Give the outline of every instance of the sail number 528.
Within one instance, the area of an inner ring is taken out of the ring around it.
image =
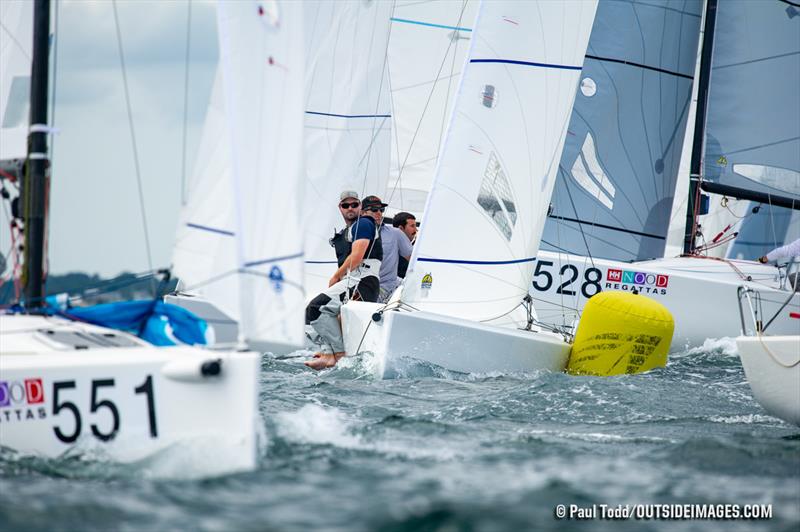
[[[554,283],[554,276],[550,269],[555,265],[552,261],[538,260],[536,266],[533,277],[532,285],[536,290],[545,292],[551,289]],[[561,281],[556,290],[556,293],[571,296],[576,295],[575,287],[573,286],[579,278],[579,272],[577,266],[570,264],[563,264],[558,271],[558,276]],[[588,299],[603,290],[599,282],[602,278],[602,273],[600,269],[593,267],[585,269],[583,273],[583,279],[580,285],[581,294]]]
[[[90,427],[92,435],[99,440],[104,442],[112,440],[117,434],[120,428],[121,420],[119,409],[111,399],[101,397],[104,391],[115,386],[115,379],[93,379],[91,383],[91,393],[89,409],[90,415],[105,410],[111,417],[111,423],[107,427],[92,423]],[[53,426],[54,435],[63,443],[74,443],[81,435],[83,428],[83,421],[81,411],[77,405],[64,397],[70,390],[77,388],[75,380],[53,382],[52,405],[53,416],[57,416],[62,412],[70,414],[74,419],[72,431],[64,430],[62,426]],[[150,437],[155,439],[158,435],[157,430],[154,395],[151,375],[148,375],[143,383],[133,390],[136,395],[142,394],[146,395]]]

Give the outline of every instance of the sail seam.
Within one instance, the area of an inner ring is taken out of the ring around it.
[[[392,17],[390,20],[393,22],[397,22],[418,25],[437,28],[454,30],[459,31],[472,32],[472,29],[463,27],[443,25],[439,24],[425,22],[399,18]]]

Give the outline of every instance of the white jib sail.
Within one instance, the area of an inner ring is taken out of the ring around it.
[[[394,10],[389,47],[389,74],[392,104],[392,143],[389,188],[384,201],[389,202],[391,211],[409,211],[421,216],[431,186],[440,148],[466,57],[479,2],[475,0],[443,0],[428,2],[407,0],[397,2]]]
[[[386,74],[387,54],[392,2],[355,0],[339,1],[316,0],[305,4],[306,62],[307,79],[306,88],[305,133],[307,183],[305,205],[307,217],[306,246],[306,290],[309,298],[328,288],[328,281],[337,268],[335,253],[329,242],[336,230],[345,226],[338,208],[340,193],[346,189],[358,192],[362,198],[370,194],[381,196],[385,194],[389,164],[390,140],[390,111],[389,86]]]
[[[27,137],[28,133],[30,82],[32,53],[33,1],[5,0],[0,3],[0,80],[0,159],[25,158],[27,151]]]
[[[240,333],[247,344],[276,351],[303,345],[303,239],[306,210],[303,201],[303,109],[304,57],[302,3],[279,1],[218,2],[220,54],[224,82],[226,116],[231,145],[240,303]]]
[[[214,82],[192,177],[190,181],[188,201],[182,210],[178,226],[172,261],[173,272],[182,282],[181,288],[207,299],[233,319],[239,322],[240,316],[237,253],[235,234],[236,225],[234,213],[230,145],[227,135],[221,73],[218,69]]]
[[[513,312],[526,295],[545,220],[596,7],[595,1],[578,0],[553,2],[483,1],[472,37],[469,62],[464,73],[428,203],[403,290],[402,300],[417,308],[477,321],[499,320]]]

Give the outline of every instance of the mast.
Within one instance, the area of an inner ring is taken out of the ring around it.
[[[46,222],[45,218],[47,193],[47,106],[49,51],[50,0],[35,0],[34,13],[33,53],[32,64],[30,103],[30,130],[28,144],[28,165],[24,187],[25,253],[25,303],[28,308],[42,307],[44,292],[44,242]]]
[[[702,173],[703,152],[708,98],[708,91],[710,78],[717,5],[717,0],[707,0],[700,69],[698,84],[698,97],[690,170],[690,181],[685,230],[684,245],[684,254],[691,254],[694,250],[694,228],[697,217],[696,206],[699,192],[698,187],[699,179]]]

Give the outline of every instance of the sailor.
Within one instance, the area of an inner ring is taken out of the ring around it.
[[[417,227],[416,219],[413,214],[406,212],[400,212],[394,215],[392,223],[395,228],[397,228],[403,232],[413,246],[416,238],[418,228]],[[397,275],[401,278],[405,277],[409,263],[408,259],[401,256],[398,263]]]
[[[329,281],[329,289],[312,299],[306,308],[306,323],[312,327],[319,337],[320,341],[330,347],[330,352],[324,351],[316,353],[313,358],[305,363],[309,367],[318,370],[334,366],[345,353],[340,320],[341,305],[349,299],[371,302],[377,302],[380,284],[379,275],[383,251],[376,219],[385,206],[377,196],[367,196],[361,203],[362,213],[344,234],[351,245],[350,253]]]
[[[408,264],[412,250],[411,242],[401,230],[383,223],[383,213],[387,204],[382,203],[375,213],[377,222],[380,228],[380,238],[383,249],[383,257],[379,274],[380,286],[379,302],[385,303],[402,281],[398,276],[398,260],[403,259]]]
[[[758,262],[762,263],[775,262],[785,259],[789,259],[790,261],[797,257],[800,257],[800,237],[792,242],[781,247],[776,248],[765,255],[758,258]],[[789,286],[794,288],[795,291],[800,290],[800,272],[796,271],[787,275]]]
[[[346,233],[353,223],[360,216],[360,202],[358,193],[351,190],[345,190],[340,195],[339,209],[346,226],[340,231],[335,233],[329,242],[334,249],[337,257],[338,266],[341,267],[351,250],[351,243],[347,238]]]

